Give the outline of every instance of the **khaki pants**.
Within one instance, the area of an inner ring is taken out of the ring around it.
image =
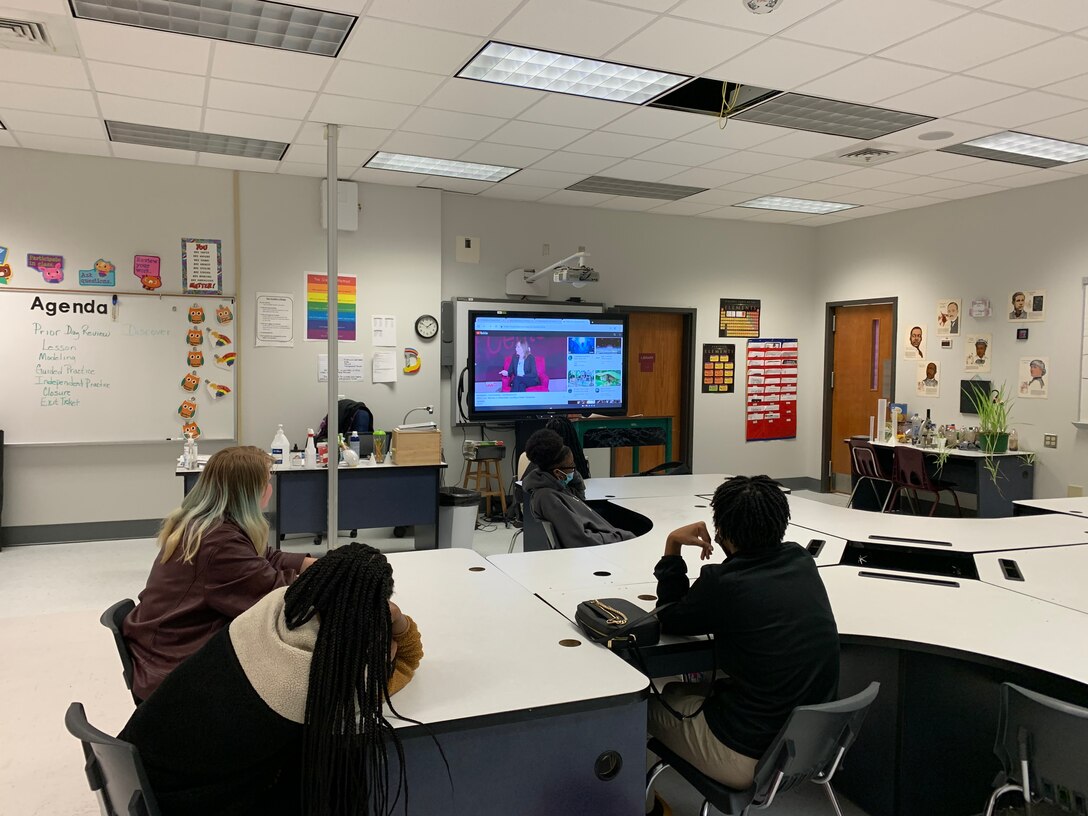
[[[648,707],[648,732],[705,775],[730,787],[742,790],[752,785],[757,759],[740,754],[725,745],[712,733],[702,713],[687,719],[677,719],[655,698],[651,698]],[[689,714],[697,709],[705,698],[707,688],[705,684],[695,684],[674,682],[667,685],[662,692],[662,696],[672,708],[683,714]]]

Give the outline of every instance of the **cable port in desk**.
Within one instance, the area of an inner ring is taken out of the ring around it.
[[[962,579],[978,580],[979,576],[973,557],[970,553],[957,552],[926,547],[855,541],[848,541],[839,564],[874,570],[884,570],[932,575]]]

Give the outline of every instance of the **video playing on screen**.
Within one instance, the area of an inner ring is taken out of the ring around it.
[[[558,412],[620,414],[626,412],[626,316],[578,313],[478,312],[469,312],[471,385],[468,402],[470,419],[489,418],[513,418]]]

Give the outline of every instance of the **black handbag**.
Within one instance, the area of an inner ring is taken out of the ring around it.
[[[630,601],[619,598],[604,598],[584,601],[577,606],[575,620],[589,640],[617,651],[635,647],[645,647],[657,644],[660,637],[660,623],[656,616],[662,606],[648,612]]]

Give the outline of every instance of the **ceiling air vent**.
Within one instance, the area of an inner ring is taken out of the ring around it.
[[[0,48],[14,50],[52,53],[54,49],[44,24],[38,22],[5,18],[0,17]]]
[[[869,166],[881,163],[899,155],[895,151],[873,148],[864,148],[862,149],[848,152],[839,156],[839,160],[844,163],[862,166]]]

